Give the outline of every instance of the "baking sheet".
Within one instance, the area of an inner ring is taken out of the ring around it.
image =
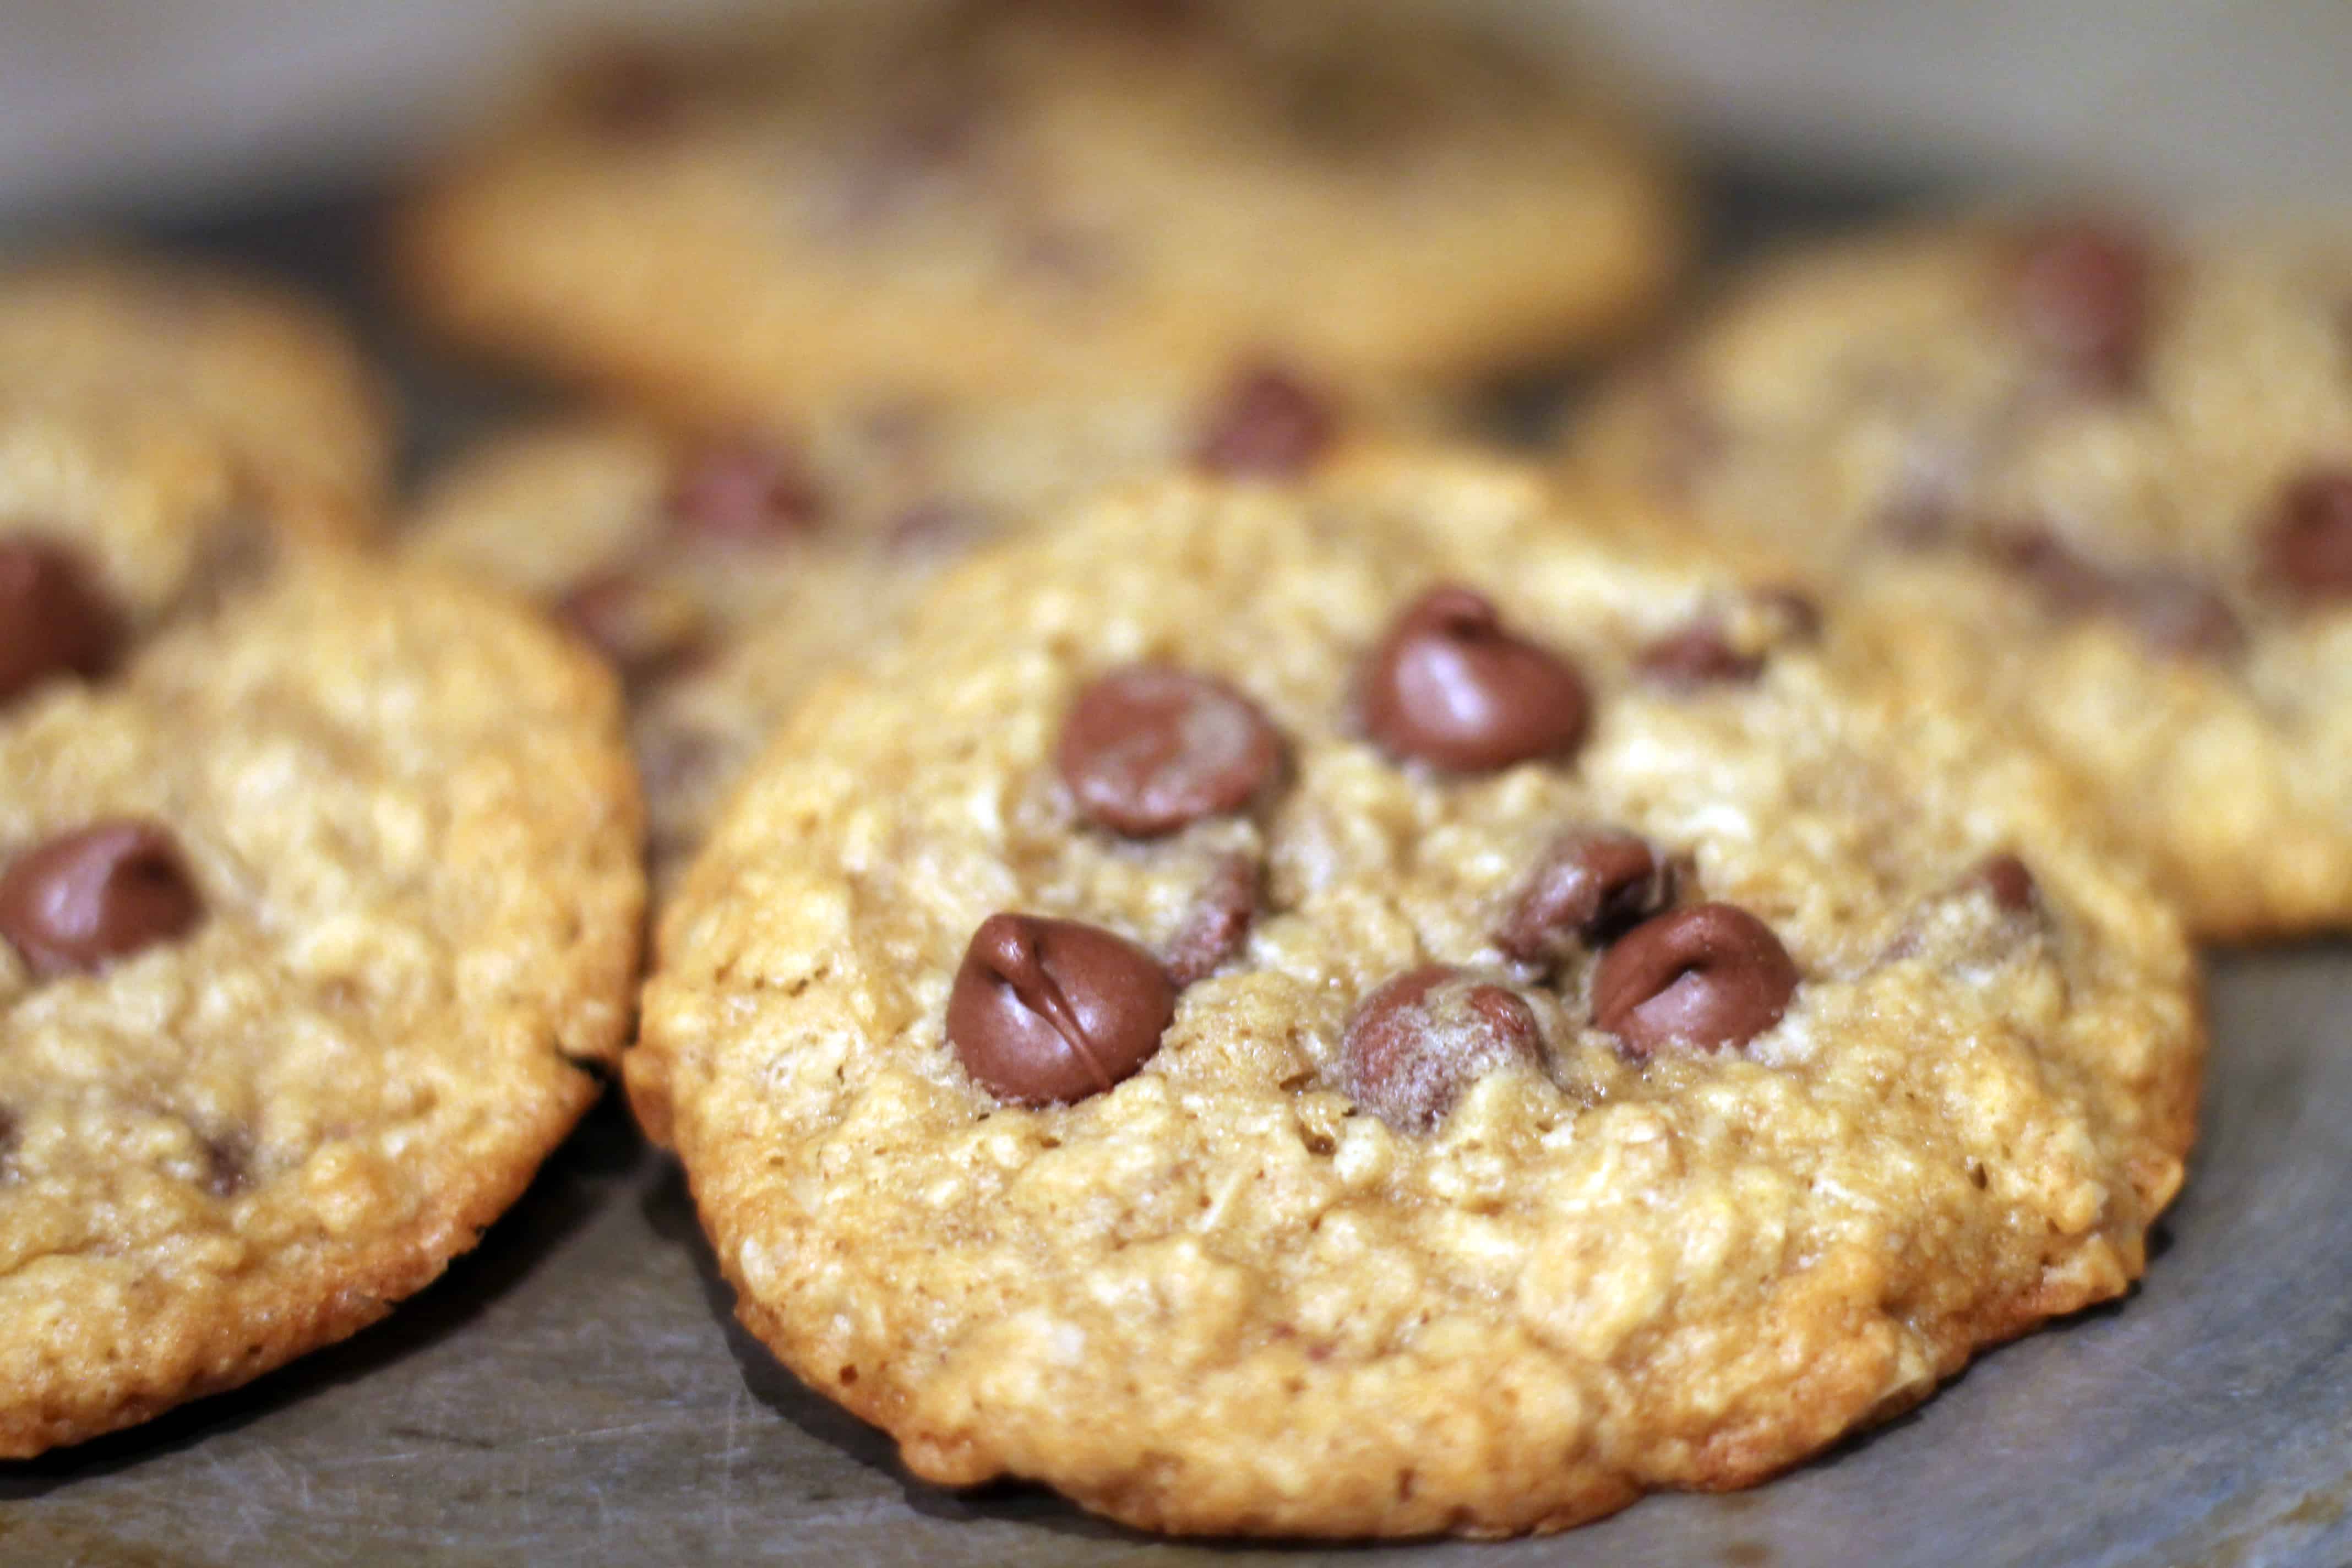
[[[1165,1542],[1102,1524],[1035,1488],[950,1494],[910,1480],[881,1436],[804,1390],[739,1328],[675,1167],[638,1140],[615,1098],[606,1100],[475,1252],[380,1326],[251,1385],[79,1448],[0,1468],[0,1563],[304,1565],[362,1562],[656,1563],[722,1560],[897,1566],[1296,1563],[1313,1549]],[[1542,1541],[1350,1549],[1362,1563],[1738,1568],[2196,1564],[2224,1568],[2352,1563],[2352,946],[2325,943],[2219,958],[2212,967],[2215,1034],[2203,1134],[2186,1192],[2159,1230],[2148,1281],[2132,1297],[1994,1352],[1919,1411],[1762,1489],[1722,1497],[1654,1497],[1600,1525]],[[364,268],[373,203],[330,200],[167,236],[300,271],[383,324]],[[1749,175],[1714,181],[1717,255],[1887,205],[1888,193],[1821,190]],[[455,379],[382,337],[408,389],[425,457],[511,403],[513,395]]]

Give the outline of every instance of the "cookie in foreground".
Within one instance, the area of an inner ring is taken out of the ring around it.
[[[2108,216],[1932,223],[1796,251],[1752,274],[1662,360],[1622,380],[1580,427],[1571,458],[1587,477],[1634,486],[1710,536],[1768,542],[1790,553],[1847,601],[1855,670],[1928,705],[1977,704],[1994,723],[2035,739],[2081,780],[2204,936],[2255,939],[2352,926],[2352,236],[2278,227],[2175,232]]]
[[[643,909],[640,814],[610,677],[517,605],[437,573],[334,555],[289,563],[264,584],[161,632],[92,679],[70,668],[21,688],[0,711],[0,1453],[21,1457],[135,1423],[191,1397],[233,1386],[374,1321],[475,1243],[595,1096],[625,1033]]]
[[[1579,70],[1464,23],[1368,5],[1057,4],[833,7],[682,49],[632,48],[593,62],[512,124],[430,176],[403,216],[394,263],[421,317],[454,342],[704,421],[761,419],[910,398],[962,401],[1152,390],[1175,398],[1204,394],[1239,353],[1268,353],[1349,389],[1475,381],[1617,337],[1665,294],[1687,248],[1682,182]]]
[[[1807,605],[1708,558],[1622,554],[1592,514],[1511,469],[1423,457],[1350,462],[1288,493],[1181,481],[1097,502],[1082,519],[969,563],[919,605],[902,648],[820,686],[746,778],[667,912],[626,1079],[645,1123],[678,1153],[743,1321],[803,1380],[892,1435],[916,1474],[951,1486],[1021,1476],[1127,1523],[1164,1531],[1319,1536],[1503,1534],[1572,1526],[1660,1489],[1745,1486],[1920,1401],[1979,1348],[2128,1288],[2190,1143],[2203,1034],[2196,969],[2175,918],[2098,839],[2070,785],[1956,714],[1889,712],[1843,688],[1815,654]]]

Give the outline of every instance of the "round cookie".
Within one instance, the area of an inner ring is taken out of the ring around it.
[[[1920,1400],[1979,1347],[2127,1288],[2190,1143],[2202,1036],[2196,970],[2175,918],[2099,840],[2064,782],[1948,710],[1892,713],[1851,694],[1811,650],[1804,603],[1704,557],[1637,560],[1597,540],[1606,521],[1510,469],[1417,458],[1347,463],[1300,492],[1172,483],[1100,501],[1067,527],[976,558],[925,598],[901,647],[815,690],[744,780],[667,913],[626,1081],[647,1128],[678,1152],[744,1322],[808,1384],[890,1432],[916,1474],[948,1485],[1024,1476],[1128,1523],[1171,1531],[1288,1535],[1493,1534],[1565,1528],[1658,1489],[1745,1485]]]
[[[832,407],[1152,391],[1192,397],[1223,376],[1235,352],[1265,352],[1349,388],[1463,381],[1589,346],[1629,325],[1665,291],[1685,249],[1681,193],[1653,151],[1532,50],[1448,21],[1325,5],[955,0],[909,10],[839,6],[680,54],[619,52],[592,63],[504,133],[436,174],[404,215],[400,263],[417,309],[451,340],[708,419],[765,418]]]
[[[647,783],[656,887],[683,866],[735,774],[815,675],[884,641],[899,613],[945,561],[1083,492],[1183,465],[1278,485],[1309,471],[1371,425],[1412,422],[1408,410],[1368,410],[1265,365],[1238,368],[1212,398],[1194,403],[1140,396],[1015,403],[879,419],[842,415],[795,422],[793,432],[688,438],[615,418],[583,418],[494,440],[439,476],[420,502],[405,538],[411,552],[480,573],[540,598],[604,652],[630,680],[635,739]]]
[[[1902,700],[1982,704],[2003,726],[2037,738],[2079,778],[2205,935],[2245,939],[2352,924],[2352,243],[2305,235],[2184,235],[2078,218],[1929,225],[1791,255],[1748,279],[1675,350],[1607,395],[1579,432],[1571,459],[1581,472],[1671,501],[1701,531],[1785,550],[1851,600],[1855,670]]]
[[[391,423],[386,393],[344,327],[328,310],[293,289],[199,261],[95,248],[58,253],[0,268],[0,398],[49,400],[113,408],[142,405],[194,420],[216,434],[289,521],[338,536],[373,529],[389,482]]]
[[[643,907],[640,816],[610,677],[516,605],[442,574],[336,556],[289,565],[267,587],[163,634],[105,681],[48,683],[0,711],[0,1454],[21,1457],[140,1421],[182,1400],[235,1385],[376,1320],[474,1244],[595,1095],[627,1026]]]

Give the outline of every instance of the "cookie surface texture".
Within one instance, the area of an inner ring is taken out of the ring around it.
[[[2093,837],[2066,783],[1940,712],[1891,721],[1830,678],[1786,597],[1723,567],[1612,553],[1604,525],[1512,468],[1370,454],[1289,493],[1177,482],[1101,501],[1058,531],[975,558],[918,605],[905,647],[819,687],[752,769],[667,913],[627,1082],[646,1125],[678,1152],[744,1322],[807,1383],[891,1433],[916,1474],[948,1485],[1029,1477],[1127,1523],[1169,1531],[1332,1536],[1514,1533],[1574,1525],[1656,1489],[1748,1484],[1924,1397],[1980,1346],[2126,1289],[2189,1146],[2202,1032],[2194,969],[2176,921]]]

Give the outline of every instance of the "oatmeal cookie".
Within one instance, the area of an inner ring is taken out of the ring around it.
[[[383,504],[390,469],[391,418],[387,394],[341,321],[294,288],[204,262],[106,248],[84,248],[0,267],[0,397],[46,399],[115,411],[142,406],[205,426],[222,440],[277,511],[316,531],[343,534],[372,528]]]
[[[1855,669],[1901,700],[1979,703],[2003,727],[2040,740],[2143,853],[2202,935],[2272,937],[2352,922],[2352,238],[2281,234],[2194,235],[2079,217],[1934,225],[1793,254],[1745,280],[1686,340],[1603,398],[1573,443],[1579,470],[1680,507],[1698,531],[1783,549],[1850,601]]]
[[[626,1080],[646,1123],[678,1152],[744,1322],[807,1383],[890,1433],[917,1475],[949,1485],[1030,1477],[1127,1523],[1170,1531],[1336,1536],[1551,1531],[1609,1512],[1651,1489],[1743,1486],[1923,1399],[1978,1348],[2127,1288],[2189,1146],[2203,1034],[2193,960],[2175,917],[2100,840],[2068,783],[1946,709],[1895,715],[1851,693],[1817,655],[1810,605],[1712,556],[1635,558],[1605,541],[1609,521],[1509,468],[1370,454],[1292,491],[1174,481],[1096,502],[1082,518],[967,563],[917,606],[899,648],[820,685],[746,777],[667,911]]]
[[[1664,291],[1684,252],[1682,195],[1654,150],[1539,53],[1447,21],[1323,5],[955,0],[914,9],[837,5],[697,51],[618,50],[594,59],[513,127],[432,177],[404,216],[396,263],[421,313],[451,340],[709,421],[884,405],[907,397],[965,400],[1129,392],[1199,395],[1240,352],[1265,352],[1348,387],[1460,382],[1590,345],[1623,329]]]
[[[442,574],[324,555],[288,565],[265,586],[162,632],[102,679],[41,681],[0,710],[0,1454],[21,1457],[142,1420],[185,1399],[235,1385],[375,1321],[476,1242],[595,1095],[627,1026],[643,905],[640,816],[610,677],[517,605]],[[12,659],[39,633],[70,642],[73,626],[10,625]]]

